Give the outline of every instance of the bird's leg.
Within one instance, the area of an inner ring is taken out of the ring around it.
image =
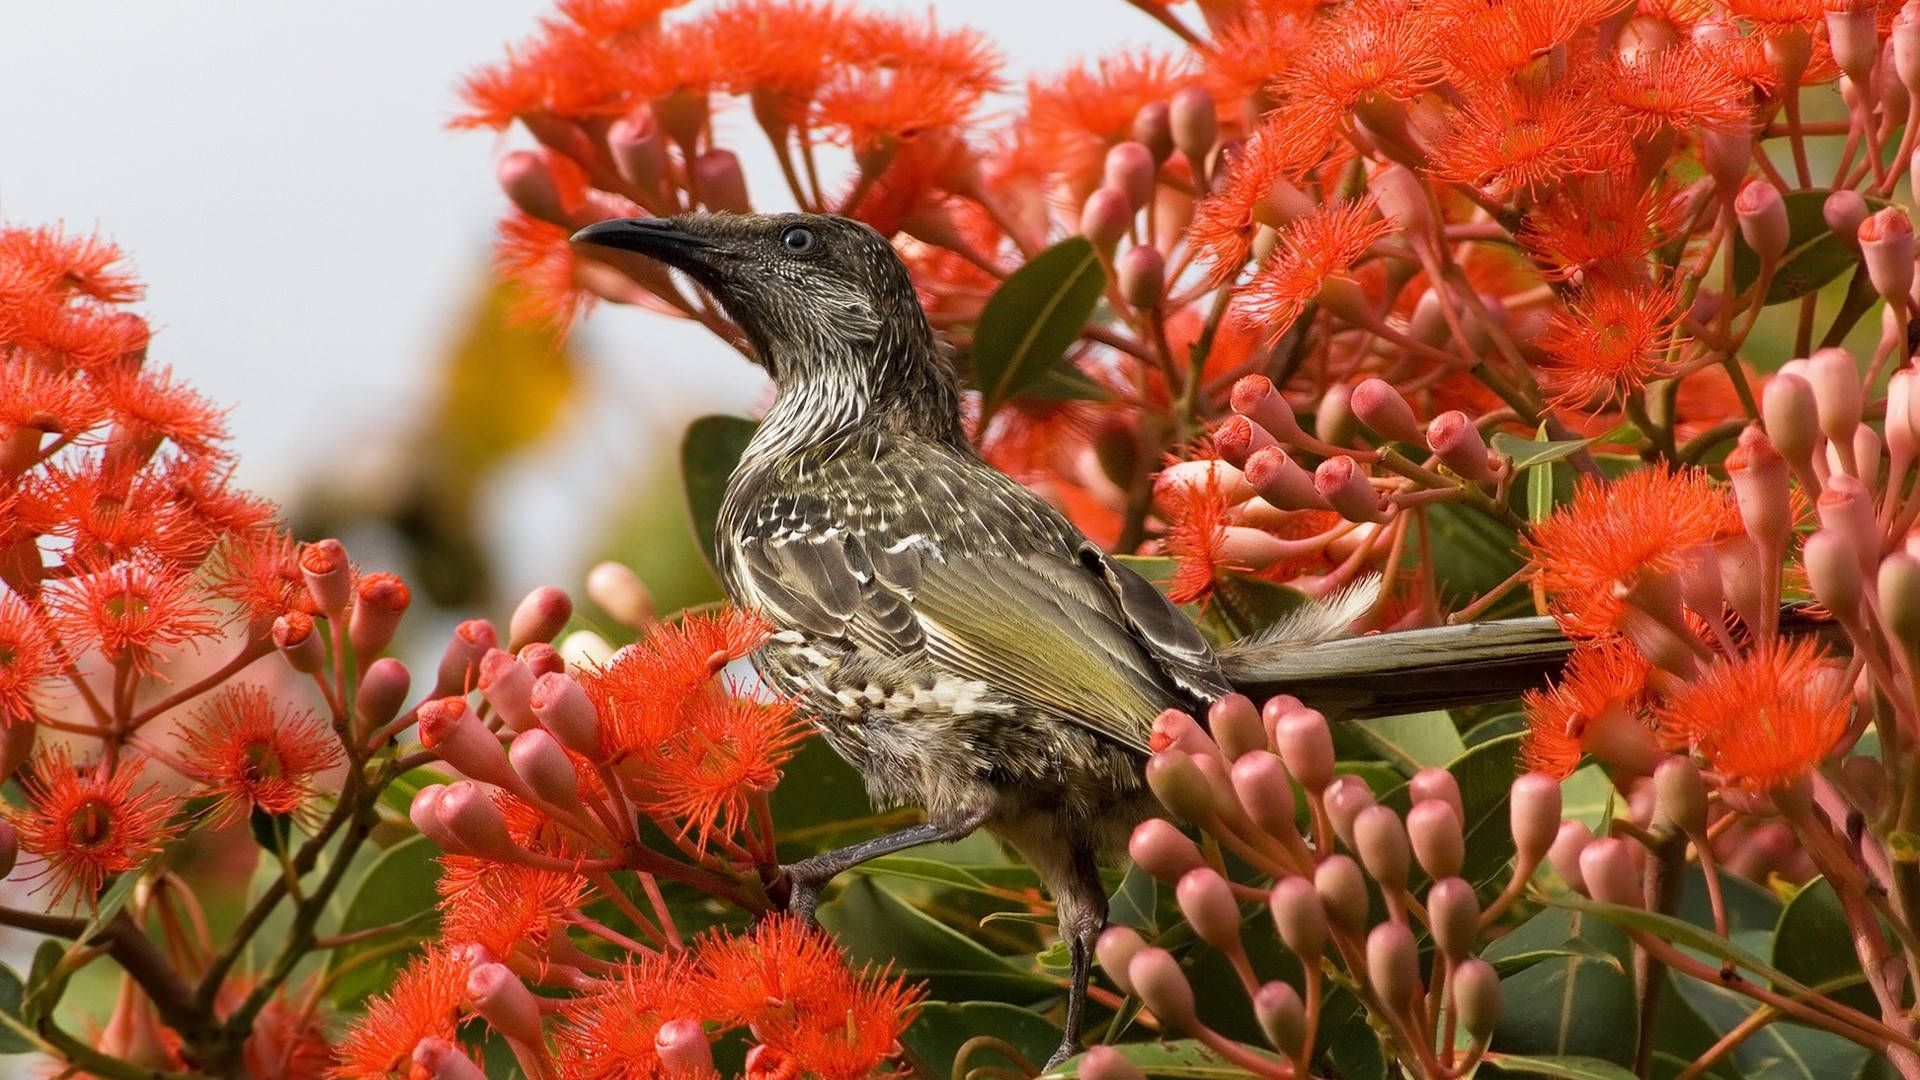
[[[1070,880],[1059,884],[1056,899],[1061,935],[1068,945],[1070,962],[1070,983],[1062,1041],[1048,1060],[1044,1071],[1050,1071],[1079,1051],[1083,1033],[1092,959],[1098,938],[1106,924],[1108,901],[1096,866],[1088,851],[1080,850],[1073,853]]]
[[[810,923],[814,921],[814,912],[821,889],[838,874],[873,859],[927,844],[958,841],[975,831],[988,815],[984,811],[947,822],[929,822],[811,856],[781,868],[780,876],[788,883],[787,911]]]

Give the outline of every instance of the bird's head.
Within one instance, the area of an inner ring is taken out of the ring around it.
[[[880,374],[862,367],[897,361],[901,352],[932,354],[931,334],[907,271],[887,239],[865,224],[835,215],[722,213],[608,220],[576,232],[573,242],[639,253],[682,271],[712,295],[747,338],[761,361],[780,380],[828,373],[817,369],[829,364],[858,379]]]

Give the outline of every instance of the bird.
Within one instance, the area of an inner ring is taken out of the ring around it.
[[[987,830],[1031,866],[1054,899],[1071,966],[1063,1038],[1048,1067],[1080,1049],[1095,940],[1106,925],[1108,900],[1098,869],[1158,807],[1143,778],[1153,720],[1168,708],[1204,716],[1208,705],[1234,692],[1316,695],[1356,716],[1475,701],[1538,681],[1566,658],[1569,644],[1546,617],[1302,644],[1278,639],[1218,651],[1162,592],[1084,535],[1042,498],[984,462],[963,426],[961,385],[891,241],[862,222],[836,215],[699,213],[602,221],[578,231],[573,242],[647,256],[684,274],[716,301],[778,390],[729,480],[717,519],[715,564],[729,600],[764,615],[775,629],[752,663],[774,691],[798,698],[828,744],[861,774],[875,803],[923,807],[925,822],[782,867],[789,911],[810,919],[823,886],[837,874],[872,858]]]

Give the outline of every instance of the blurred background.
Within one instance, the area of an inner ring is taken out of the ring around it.
[[[397,570],[450,617],[502,610],[527,587],[548,582],[575,590],[591,562],[613,556],[635,563],[664,610],[716,596],[686,528],[674,452],[688,419],[707,413],[749,414],[769,396],[761,373],[696,327],[639,311],[600,306],[563,343],[502,324],[487,262],[494,222],[507,204],[493,182],[493,159],[513,141],[445,130],[460,77],[529,33],[550,5],[539,0],[348,0],[328,5],[43,0],[9,5],[0,55],[0,218],[99,231],[123,247],[149,288],[144,308],[158,331],[151,354],[229,412],[241,484],[282,503],[301,536],[339,534],[370,568]],[[1079,57],[1168,39],[1151,20],[1116,0],[1036,4],[1028,0],[851,0],[852,5],[915,12],[935,7],[942,25],[974,25],[1001,47],[1009,88]],[[752,193],[763,207],[787,206],[772,160],[743,108],[733,118]],[[1011,94],[987,107],[1013,108]]]

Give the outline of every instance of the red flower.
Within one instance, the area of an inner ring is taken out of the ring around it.
[[[603,40],[633,33],[645,34],[658,31],[661,14],[684,5],[689,0],[558,0],[557,10],[595,40]]]
[[[509,314],[520,320],[547,325],[562,332],[593,303],[593,296],[579,287],[576,276],[576,257],[569,240],[572,230],[534,218],[515,208],[501,219],[493,256],[494,266],[500,278],[516,285]]]
[[[267,622],[291,610],[308,610],[312,604],[298,561],[300,546],[286,532],[263,532],[229,537],[217,550],[212,561],[211,590],[217,595],[235,604],[241,616],[256,623]]]
[[[378,1078],[410,1075],[413,1049],[422,1039],[437,1038],[452,1041],[466,994],[468,963],[458,951],[432,947],[401,970],[386,994],[372,999],[357,1022],[348,1030],[335,1049],[337,1063],[330,1074],[337,1078]]]
[[[707,14],[705,20],[712,32],[729,88],[736,93],[768,96],[784,121],[798,123],[817,89],[830,78],[843,53],[851,18],[840,6],[818,0],[736,0]]]
[[[691,993],[691,969],[687,961],[654,956],[627,963],[595,992],[569,1001],[562,1009],[563,1022],[553,1031],[559,1075],[566,1080],[617,1080],[658,1075],[661,1066],[654,1038],[664,1021],[680,1018],[701,1019],[711,1012],[710,1003]]]
[[[1552,197],[1532,207],[1517,237],[1546,266],[1545,275],[1559,281],[1581,276],[1590,287],[1599,276],[1626,287],[1644,282],[1647,255],[1674,235],[1682,226],[1686,204],[1658,185],[1649,188],[1627,171],[1611,170],[1567,181]]]
[[[1189,77],[1184,59],[1144,52],[1131,52],[1102,57],[1093,68],[1073,67],[1049,81],[1031,81],[1027,88],[1028,115],[1019,126],[1020,134],[1031,143],[1032,152],[1052,174],[1089,191],[1100,177],[1106,151],[1113,145],[1130,137],[1134,118],[1145,104],[1167,101]]]
[[[0,593],[0,729],[35,718],[34,694],[44,681],[58,674],[63,666],[54,642],[37,614],[21,599],[10,593]]]
[[[1329,277],[1345,276],[1373,243],[1394,231],[1392,222],[1376,215],[1372,196],[1359,201],[1322,204],[1282,229],[1276,250],[1242,291],[1236,317],[1245,323],[1260,325],[1270,338],[1283,333],[1321,291]]]
[[[145,367],[138,369],[117,369],[96,380],[104,403],[119,429],[117,436],[131,441],[140,460],[144,460],[163,439],[191,455],[211,454],[227,435],[224,419],[225,410],[217,409],[191,388],[173,381],[171,369]]]
[[[94,648],[113,661],[126,661],[143,674],[157,674],[163,654],[171,648],[219,633],[215,610],[207,605],[187,573],[134,562],[124,562],[105,568],[76,567],[76,575],[50,584],[46,600],[55,626],[67,645]]]
[[[0,228],[0,292],[16,291],[51,294],[72,291],[104,303],[123,303],[139,299],[145,290],[129,271],[115,266],[125,257],[118,247],[97,237],[65,237],[57,225],[34,228]]]
[[[1160,496],[1171,524],[1163,542],[1166,552],[1174,558],[1175,569],[1166,594],[1176,604],[1204,604],[1210,597],[1222,574],[1227,571],[1247,568],[1228,564],[1223,553],[1229,503],[1215,472],[1209,471],[1205,486],[1168,485]]]
[[[341,761],[341,746],[332,731],[312,713],[284,713],[266,689],[254,684],[229,684],[195,711],[191,722],[180,725],[184,759],[217,800],[212,814],[215,825],[232,823],[254,808],[276,815],[296,814],[317,795],[316,777]]]
[[[1649,665],[1639,653],[1619,639],[1610,639],[1575,650],[1559,683],[1550,689],[1529,691],[1523,701],[1528,727],[1521,749],[1525,769],[1549,773],[1563,779],[1574,771],[1583,752],[1597,743],[1616,740],[1622,730],[1637,731],[1642,741],[1648,736],[1641,715]]]
[[[1606,166],[1610,155],[1626,150],[1631,129],[1620,110],[1598,97],[1589,80],[1568,76],[1543,91],[1501,83],[1471,97],[1457,115],[1454,126],[1433,152],[1433,173],[1442,178],[1480,187],[1501,199],[1522,192],[1538,198],[1566,177],[1598,171]]]
[[[145,759],[126,757],[111,771],[103,764],[76,765],[67,746],[56,744],[39,751],[22,780],[28,804],[7,814],[19,834],[21,848],[43,858],[54,905],[75,890],[91,902],[109,876],[138,869],[152,856],[163,850],[179,829],[170,822],[180,802],[151,785],[135,790]]]
[[[543,965],[556,938],[564,938],[568,920],[586,900],[586,883],[579,875],[498,863],[467,856],[441,855],[442,874],[437,885],[441,899],[441,940],[454,945],[476,944],[503,963],[521,962],[534,970]]]
[[[576,118],[618,114],[627,108],[622,80],[610,54],[585,31],[563,23],[547,23],[543,35],[508,50],[504,62],[475,71],[463,83],[459,94],[470,110],[449,121],[452,128],[506,128],[515,118],[540,115]]]
[[[1669,351],[1676,345],[1677,301],[1669,290],[1648,285],[1622,286],[1600,277],[1565,309],[1555,311],[1539,344],[1549,357],[1556,406],[1582,408],[1613,403],[1657,378],[1670,374]]]
[[[1850,703],[1849,683],[1841,668],[1827,658],[1812,639],[1793,643],[1771,638],[1741,657],[1721,657],[1683,687],[1669,694],[1656,712],[1658,727],[1669,739],[1702,757],[1727,786],[1760,795],[1798,779],[1817,766],[1846,729]]]

